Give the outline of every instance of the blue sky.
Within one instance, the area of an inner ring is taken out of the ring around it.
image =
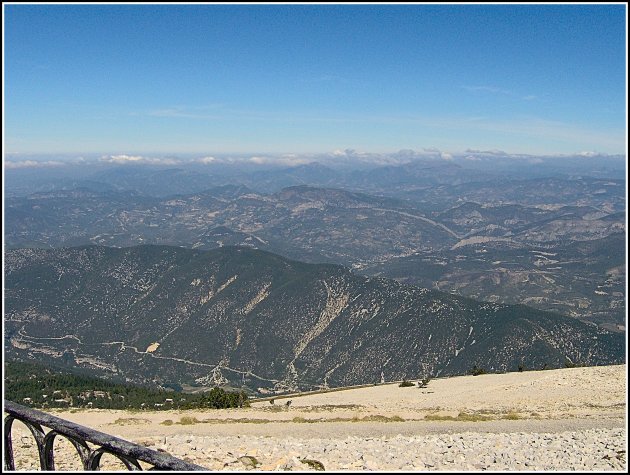
[[[622,5],[236,5],[4,5],[4,144],[6,153],[307,153],[349,148],[374,152],[432,148],[455,152],[467,149],[499,149],[514,153],[557,154],[591,151],[614,154],[626,152],[626,8]]]

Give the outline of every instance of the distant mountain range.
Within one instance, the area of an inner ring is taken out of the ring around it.
[[[522,365],[531,369],[562,367],[566,364],[619,364],[625,359],[625,336],[564,316],[523,306],[479,302],[445,293],[406,285],[391,280],[361,276],[339,265],[299,263],[264,251],[240,247],[228,247],[207,251],[164,246],[140,246],[120,249],[98,246],[53,249],[17,249],[5,251],[5,353],[14,359],[47,361],[72,367],[89,368],[97,375],[122,378],[132,382],[208,386],[215,384],[284,390],[330,387],[427,376],[464,374],[475,365],[488,371],[512,371]],[[280,199],[302,203],[291,189]],[[338,198],[328,193],[328,203]],[[355,197],[357,204],[363,203],[361,195]],[[78,201],[84,206],[88,199]]]
[[[625,320],[625,208],[623,182],[614,180],[542,178],[518,182],[476,183],[395,188],[416,198],[407,200],[330,188],[292,186],[270,194],[258,193],[243,185],[225,185],[200,192],[159,198],[129,191],[98,191],[87,188],[36,193],[25,197],[7,197],[5,203],[5,242],[8,247],[52,247],[94,244],[121,247],[142,244],[176,245],[196,249],[210,249],[231,245],[248,246],[310,263],[334,263],[350,266],[366,274],[386,276],[431,288],[452,291],[479,299],[508,303],[525,303],[544,310],[552,310],[615,328]],[[400,166],[389,177],[400,176]],[[440,202],[439,208],[426,204]],[[299,174],[300,166],[291,171]]]
[[[619,232],[600,239],[546,245],[542,243],[523,246],[507,241],[491,241],[428,253],[418,253],[367,266],[360,271],[364,274],[391,278],[404,283],[450,292],[477,299],[503,303],[521,303],[541,309],[553,311],[599,324],[606,328],[617,330],[625,324],[626,313],[625,294],[626,272],[625,233]]]
[[[516,196],[518,202],[540,196],[536,180],[545,180],[555,186],[561,195],[581,180],[623,180],[626,174],[626,157],[601,155],[543,156],[509,155],[498,151],[467,151],[463,154],[445,155],[438,151],[417,152],[404,150],[391,154],[366,154],[347,150],[340,154],[284,157],[272,156],[257,157],[245,156],[214,157],[209,160],[171,156],[166,160],[155,157],[137,157],[129,163],[115,165],[107,161],[107,157],[81,159],[45,158],[43,164],[38,162],[43,157],[7,156],[5,190],[6,196],[24,196],[32,193],[64,190],[84,187],[101,191],[132,191],[150,196],[163,197],[178,194],[196,193],[228,183],[247,186],[259,193],[272,193],[286,187],[303,185],[338,188],[402,198],[406,196],[421,200],[426,192],[436,188],[442,200],[452,192],[456,197],[466,190],[489,189],[482,184],[488,184],[493,196],[499,198],[501,193],[519,189],[519,183],[527,183],[525,193]],[[439,205],[440,201],[432,201],[431,206]],[[48,162],[58,166],[48,166],[42,171]]]

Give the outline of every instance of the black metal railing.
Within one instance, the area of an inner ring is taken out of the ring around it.
[[[12,437],[12,427],[14,420],[18,420],[27,426],[34,438],[37,446],[41,470],[55,471],[54,446],[56,436],[61,436],[70,441],[78,453],[84,470],[94,471],[100,469],[101,458],[105,453],[110,454],[117,458],[130,470],[141,470],[140,461],[153,465],[149,470],[166,470],[189,471],[208,470],[203,467],[189,463],[167,454],[158,452],[102,432],[97,431],[33,409],[5,400],[4,405],[4,412],[8,414],[5,418],[4,427],[4,460],[5,470],[15,470]],[[88,442],[97,447],[90,449]],[[48,432],[44,431],[43,426],[49,428]]]

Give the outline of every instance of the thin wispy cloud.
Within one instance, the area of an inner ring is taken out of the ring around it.
[[[624,130],[596,130],[575,124],[535,117],[515,117],[511,119],[497,120],[479,117],[452,117],[404,116],[388,115],[386,116],[372,116],[361,118],[349,118],[355,121],[363,120],[378,123],[398,123],[402,125],[415,125],[423,127],[447,130],[467,131],[484,131],[526,137],[533,139],[548,139],[578,144],[587,142],[596,145],[598,149],[626,149],[625,134]]]
[[[504,89],[492,86],[462,86],[462,88],[468,91],[475,92],[487,92],[495,94],[512,95],[513,93]]]
[[[215,157],[211,156],[204,156],[206,157],[202,157],[192,160],[195,162],[203,164],[209,164],[216,163],[217,161],[217,159]]]
[[[307,127],[311,124],[313,128],[320,124],[352,124],[356,125],[367,124],[381,124],[385,126],[408,127],[421,127],[445,131],[482,131],[500,133],[502,137],[509,136],[517,136],[540,140],[545,139],[583,144],[585,148],[594,148],[606,150],[620,148],[625,150],[625,134],[620,130],[601,130],[591,129],[581,125],[535,117],[515,117],[498,120],[491,117],[474,115],[438,116],[407,114],[384,114],[374,115],[341,113],[323,114],[306,111],[285,111],[279,110],[269,111],[233,109],[225,106],[195,107],[178,106],[169,108],[156,109],[147,113],[152,116],[209,120],[250,121],[270,123],[285,123]],[[474,91],[483,91],[495,94],[512,94],[511,92],[492,86],[464,86]],[[522,96],[526,100],[534,100],[536,96]]]
[[[274,156],[253,156],[248,159],[248,162],[253,164],[260,165],[277,165],[290,166],[288,167],[303,165],[311,162],[311,160],[307,158],[301,158],[297,156],[293,156],[289,157],[283,156],[278,157]]]
[[[579,156],[586,157],[594,157],[600,155],[598,152],[592,151],[582,151],[576,154]]]
[[[181,160],[172,158],[159,158],[136,155],[130,155],[123,154],[119,155],[108,155],[100,157],[99,161],[114,164],[141,164],[164,165],[175,165],[181,163]]]
[[[274,112],[267,112],[261,113],[256,111],[248,110],[233,109],[220,106],[180,106],[176,107],[167,107],[145,111],[135,111],[130,113],[130,115],[137,116],[145,116],[172,119],[182,118],[183,119],[208,120],[216,121],[225,120],[274,120]]]
[[[507,155],[507,152],[498,149],[486,150],[467,149],[466,148],[465,153],[479,154],[494,155]]]
[[[481,85],[475,86],[464,85],[460,87],[465,90],[474,93],[487,93],[495,95],[500,95],[508,97],[520,99],[526,101],[531,101],[536,100],[540,97],[534,94],[529,94],[523,95],[510,90],[492,86]]]
[[[305,80],[307,82],[343,82],[347,81],[343,78],[337,75],[333,74],[324,74],[322,75],[310,78]]]
[[[226,111],[223,104],[215,103],[214,104],[196,105],[184,105],[180,104],[174,105],[158,105],[151,109],[129,111],[127,115],[134,116],[145,116],[163,118],[175,118],[191,119],[214,120],[219,120],[225,118]]]
[[[146,114],[153,117],[172,118],[200,119],[209,120],[218,120],[224,118],[220,115],[214,114],[207,114],[190,112],[182,109],[169,108],[171,109],[162,109],[150,111]]]
[[[603,131],[590,129],[579,125],[533,117],[531,118],[515,118],[510,120],[500,121],[487,121],[478,123],[474,126],[479,129],[484,130],[541,139],[547,139],[579,143],[589,142],[598,144],[602,148],[616,148],[625,149],[625,133],[621,131]]]
[[[15,161],[9,160],[4,161],[4,169],[16,169],[37,168],[41,168],[62,167],[68,164],[60,161],[47,161],[27,160]]]

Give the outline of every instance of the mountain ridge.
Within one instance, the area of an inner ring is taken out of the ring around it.
[[[567,362],[586,364],[608,364],[622,361],[626,346],[621,336],[563,316],[529,308],[481,302],[379,278],[361,276],[342,266],[331,264],[308,264],[246,247],[226,247],[209,251],[145,245],[128,248],[89,246],[75,248],[7,250],[5,260],[6,351],[17,358],[40,357],[86,367],[110,376],[114,374],[135,382],[160,381],[166,383],[211,385],[226,383],[280,391],[378,382],[383,372],[389,380],[427,375],[464,374],[475,364],[491,371],[515,370],[521,362],[530,367],[561,367]]]

